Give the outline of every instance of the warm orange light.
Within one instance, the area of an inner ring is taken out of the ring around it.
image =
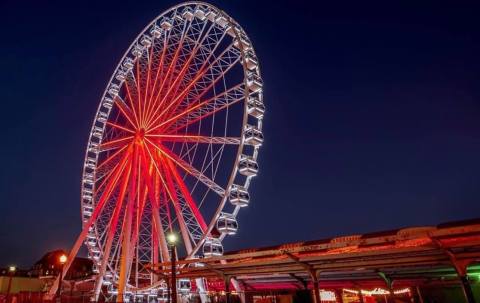
[[[11,272],[15,272],[16,271],[16,267],[14,266],[9,266],[9,271]]]
[[[61,264],[65,264],[67,261],[67,256],[64,254],[63,254],[59,257],[59,261]]]

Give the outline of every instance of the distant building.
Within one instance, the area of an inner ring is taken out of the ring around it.
[[[39,261],[35,263],[30,271],[30,275],[41,278],[50,278],[58,276],[60,272],[62,266],[59,261],[59,259],[62,254],[66,254],[66,252],[62,250],[57,250],[46,253]],[[85,258],[77,257],[73,262],[64,280],[75,280],[80,279],[91,276],[93,273],[93,262],[89,259]]]

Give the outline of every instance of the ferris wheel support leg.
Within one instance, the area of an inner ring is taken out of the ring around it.
[[[233,285],[235,290],[239,295],[239,296],[241,303],[245,303],[245,294],[240,285],[240,284],[237,279],[233,278],[232,277],[231,281]]]
[[[201,303],[209,303],[210,301],[208,296],[207,296],[205,284],[203,278],[196,278],[195,281],[198,291],[200,297]]]
[[[132,167],[132,181],[130,184],[130,188],[127,207],[126,212],[125,220],[124,224],[125,228],[123,235],[122,244],[122,252],[120,264],[120,272],[118,286],[118,292],[116,300],[118,302],[124,302],[124,298],[126,286],[129,274],[131,262],[130,252],[131,236],[131,232],[133,216],[133,210],[136,197],[137,193],[136,191],[137,187],[136,181],[137,177],[137,163],[138,157],[137,152],[137,148],[135,148],[134,155],[134,159]]]

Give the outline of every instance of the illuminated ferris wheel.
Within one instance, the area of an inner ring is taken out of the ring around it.
[[[148,295],[163,285],[161,278],[147,270],[146,265],[166,261],[170,258],[165,235],[170,232],[177,232],[182,240],[180,249],[187,258],[202,255],[206,258],[223,254],[222,241],[226,235],[236,234],[238,226],[236,218],[241,207],[248,206],[250,198],[248,191],[251,180],[258,172],[257,158],[259,149],[263,142],[262,123],[264,112],[262,85],[258,61],[251,42],[239,24],[218,8],[202,2],[188,2],[170,8],[143,29],[130,46],[116,68],[105,90],[92,126],[87,148],[83,172],[81,194],[81,211],[83,222],[83,230],[72,251],[69,260],[76,255],[82,243],[87,245],[89,257],[94,261],[96,276],[95,296],[102,292],[122,298],[132,293]]]

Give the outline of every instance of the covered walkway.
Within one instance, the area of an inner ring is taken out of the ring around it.
[[[227,253],[220,257],[184,260],[179,261],[178,278],[194,278],[203,277],[213,281],[223,280],[223,288],[228,294],[231,288],[230,281],[237,285],[237,291],[301,289],[312,289],[316,303],[320,301],[320,289],[328,289],[337,292],[337,302],[341,300],[340,292],[357,292],[363,288],[363,293],[376,288],[382,288],[388,301],[393,302],[403,289],[408,288],[412,299],[423,302],[421,291],[423,287],[455,285],[461,285],[466,302],[475,303],[471,283],[477,283],[480,276],[480,266],[474,266],[480,259],[480,219],[442,224],[430,227],[417,227],[360,235],[356,235],[313,241],[290,243],[272,247],[255,248]],[[170,263],[155,264],[152,269],[161,274],[169,275]],[[362,295],[358,301],[363,302]]]

